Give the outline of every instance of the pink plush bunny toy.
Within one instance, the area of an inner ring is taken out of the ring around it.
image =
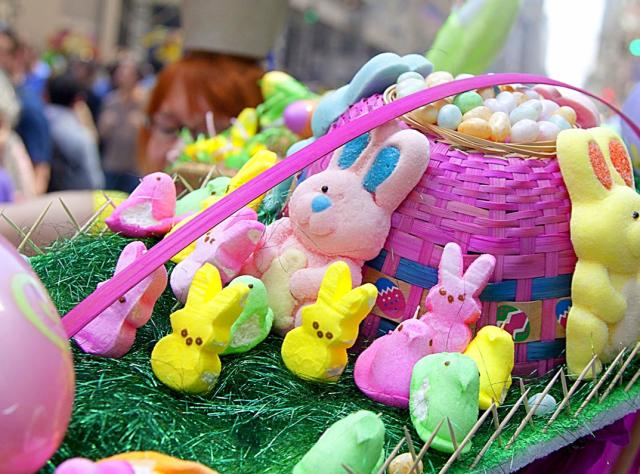
[[[262,279],[269,293],[269,304],[275,315],[274,327],[282,333],[294,327],[297,312],[304,305],[314,302],[327,267],[336,260],[344,260],[350,266],[354,287],[361,284],[361,269],[364,261],[376,257],[384,244],[390,229],[391,215],[417,184],[426,170],[429,158],[429,143],[424,135],[414,130],[402,129],[394,120],[371,132],[356,138],[334,153],[328,169],[306,179],[295,189],[289,204],[289,217],[282,218],[270,225],[258,251],[254,255],[252,274]]]
[[[468,325],[474,323],[481,316],[481,304],[478,298],[492,275],[495,265],[495,257],[488,254],[482,255],[472,262],[463,275],[463,259],[461,247],[454,243],[448,243],[444,248],[439,267],[439,279],[438,284],[431,288],[427,295],[425,300],[427,311],[421,318],[432,330],[433,344],[433,352],[463,352],[471,340],[472,334]]]

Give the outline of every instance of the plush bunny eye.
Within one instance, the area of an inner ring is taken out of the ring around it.
[[[640,218],[640,213],[637,211],[633,211],[632,216],[634,220],[638,220],[636,219]]]
[[[459,301],[463,301],[465,300],[465,296],[464,294],[460,294],[459,296],[458,294],[458,299]]]
[[[329,189],[328,186],[324,185],[326,186],[322,186],[321,189],[321,190],[323,193],[327,193]]]
[[[440,295],[445,296],[447,294],[445,289],[444,288],[440,288],[439,293]]]

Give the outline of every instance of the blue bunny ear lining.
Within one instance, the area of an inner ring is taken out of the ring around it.
[[[396,168],[400,158],[400,150],[396,147],[392,146],[388,146],[379,151],[371,167],[367,173],[363,181],[363,186],[369,193],[374,193],[378,187],[388,179],[392,175]]]
[[[352,140],[346,144],[344,146],[337,163],[340,169],[346,169],[352,166],[357,160],[369,144],[370,140],[370,134],[366,133]]]

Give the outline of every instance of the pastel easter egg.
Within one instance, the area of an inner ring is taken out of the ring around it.
[[[559,107],[558,103],[548,99],[544,99],[541,101],[542,105],[542,110],[540,115],[540,119],[547,120]]]
[[[510,113],[514,109],[515,109],[517,105],[516,100],[511,92],[507,91],[501,91],[496,97],[497,101],[501,103],[506,109],[505,112]]]
[[[542,417],[550,415],[555,411],[557,403],[554,397],[547,393],[543,398],[541,393],[536,393],[528,399],[528,404],[530,409],[534,410],[534,416],[538,417]]]
[[[560,115],[553,114],[548,120],[550,122],[554,123],[561,131],[564,130],[572,128],[570,123],[563,117]]]
[[[576,112],[572,107],[566,106],[560,106],[554,113],[554,115],[558,115],[564,118],[570,125],[575,125],[577,118]]]
[[[540,100],[534,99],[529,99],[522,104],[522,106],[530,107],[534,109],[538,114],[538,119],[542,111],[542,103]]]
[[[387,470],[387,474],[412,474],[419,473],[423,472],[423,464],[421,460],[418,464],[417,470],[412,470],[413,464],[415,462],[411,453],[402,453],[394,458],[389,465]]]
[[[413,78],[409,78],[401,82],[396,85],[396,96],[399,98],[405,97],[415,93],[425,88],[426,87],[424,81],[419,79]]]
[[[478,94],[484,99],[495,98],[496,93],[493,87],[487,87],[489,88],[485,88],[479,89],[477,90]]]
[[[504,112],[496,112],[492,114],[489,120],[489,125],[491,128],[491,135],[490,139],[497,142],[505,142],[511,133],[511,126],[510,121],[508,115]]]
[[[46,291],[37,277],[23,259],[4,238],[0,238],[0,260],[3,266],[0,293],[0,303],[2,310],[0,320],[0,414],[0,472],[19,474],[33,473],[39,470],[56,451],[64,436],[70,416],[74,396],[75,382],[72,358],[67,338],[58,314]]]
[[[488,121],[492,114],[492,110],[487,107],[483,105],[483,106],[476,107],[467,112],[463,116],[463,121],[468,119],[475,118],[479,118]]]
[[[528,119],[533,121],[537,120],[538,116],[538,112],[533,108],[523,104],[513,109],[509,115],[510,121],[512,125],[514,125],[522,120]]]
[[[490,98],[485,100],[484,105],[489,108],[493,112],[502,112],[508,114],[510,110],[507,104],[499,101],[495,98]]]
[[[437,122],[438,126],[449,129],[454,130],[458,127],[462,119],[462,112],[456,105],[448,104],[443,106],[440,110],[438,114],[438,118]]]
[[[302,138],[307,138],[312,135],[311,126],[311,118],[318,102],[310,100],[299,100],[288,105],[283,112],[283,117],[285,125],[294,133]]]
[[[515,343],[527,341],[530,334],[530,324],[527,314],[518,308],[507,304],[503,304],[498,307],[496,313],[496,326],[501,327],[512,335]]]
[[[415,119],[422,123],[437,124],[438,113],[441,108],[448,103],[446,100],[441,100],[430,104],[429,104],[418,109],[413,112],[412,115]]]
[[[560,129],[555,123],[547,121],[538,122],[539,131],[538,140],[543,141],[555,141],[560,131]]]
[[[477,92],[473,91],[469,91],[458,95],[454,99],[453,104],[459,108],[463,114],[467,112],[476,107],[483,105],[483,99]]]
[[[522,92],[517,91],[512,93],[517,105],[520,105],[530,99]]]
[[[396,82],[399,83],[403,82],[409,79],[417,79],[424,82],[424,77],[419,73],[415,71],[408,71],[403,73],[399,76],[398,77]]]
[[[406,306],[406,300],[400,288],[392,281],[386,278],[380,278],[375,283],[375,285],[378,290],[378,296],[376,302],[376,304],[385,316],[392,318],[399,318],[403,316]]]
[[[526,88],[528,89],[523,90],[523,92],[529,99],[533,99],[540,100],[541,98],[540,94],[539,94],[532,89]]]
[[[528,143],[535,142],[538,136],[539,132],[539,128],[537,123],[533,120],[527,119],[523,119],[512,125],[511,130],[511,143]]]
[[[491,136],[491,128],[487,120],[484,120],[480,118],[471,118],[461,122],[458,127],[458,132],[473,136],[478,138],[487,139]]]
[[[427,87],[431,87],[437,85],[449,82],[453,80],[453,76],[449,72],[445,71],[436,71],[429,74],[426,78],[426,83]]]

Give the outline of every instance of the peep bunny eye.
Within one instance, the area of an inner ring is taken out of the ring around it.
[[[126,302],[126,298],[123,296],[119,298],[118,301],[122,304],[124,304]]]
[[[444,288],[440,288],[439,293],[440,295],[445,296],[447,295],[445,294],[447,294],[445,289]]]
[[[460,294],[459,296],[458,294],[458,299],[459,301],[463,301],[465,300],[465,296],[464,294]]]
[[[401,325],[399,325],[397,329],[399,333],[400,332],[403,330],[403,326]]]
[[[327,332],[325,335],[328,340],[331,340],[333,338],[333,334],[331,332]]]
[[[316,321],[314,321],[312,325],[313,328],[317,330],[318,328],[319,330],[319,323]]]
[[[185,337],[189,334],[188,333],[187,329],[183,329],[181,332],[181,336],[184,337]]]
[[[640,218],[640,213],[637,211],[633,211],[632,216],[633,219],[636,220],[639,218]]]

